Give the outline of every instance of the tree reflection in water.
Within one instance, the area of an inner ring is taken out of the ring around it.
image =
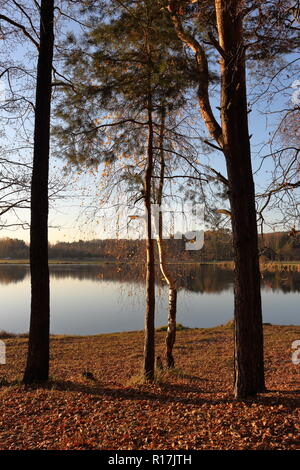
[[[108,281],[125,284],[144,284],[145,272],[144,265],[136,263],[105,263],[97,265],[71,264],[69,265],[50,265],[50,274],[52,279],[65,279],[88,280],[96,282]],[[231,290],[233,286],[233,270],[227,267],[210,264],[171,264],[170,270],[178,280],[178,288],[197,293],[222,293],[220,292]],[[296,271],[290,271],[280,268],[271,271],[263,270],[261,283],[263,290],[269,290],[286,293],[295,292],[300,292],[300,272]],[[0,284],[5,285],[21,282],[30,277],[29,265],[0,265]],[[157,286],[162,286],[165,284],[162,280],[157,266],[156,280]]]

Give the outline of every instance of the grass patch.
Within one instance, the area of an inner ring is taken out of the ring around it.
[[[142,369],[138,373],[130,377],[126,383],[127,386],[132,387],[137,386],[146,385],[150,383],[158,385],[165,385],[173,381],[173,379],[182,379],[186,377],[186,375],[181,369],[173,367],[175,368],[162,368],[164,369],[157,368],[155,369],[154,378],[152,382],[145,379]]]
[[[176,331],[189,330],[190,328],[185,326],[180,323],[176,323]],[[169,326],[165,325],[160,327],[159,327],[155,330],[159,332],[166,331],[167,331],[168,327]]]

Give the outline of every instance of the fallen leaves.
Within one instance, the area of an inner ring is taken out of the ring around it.
[[[299,448],[299,366],[295,366],[290,359],[292,341],[300,337],[300,327],[265,326],[267,388],[271,391],[254,399],[235,401],[232,396],[232,329],[225,327],[206,329],[178,331],[175,351],[176,370],[162,373],[155,384],[134,383],[130,378],[139,372],[142,360],[143,332],[135,332],[85,337],[51,337],[51,381],[45,387],[26,387],[20,384],[26,355],[26,338],[7,338],[7,366],[1,366],[0,374],[4,379],[0,391],[0,449],[111,449],[294,449]],[[158,332],[157,337],[157,352],[163,357],[165,332]],[[88,369],[96,380],[90,380],[81,373]]]

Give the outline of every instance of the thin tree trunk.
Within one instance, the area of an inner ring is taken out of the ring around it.
[[[165,255],[164,244],[161,231],[157,238],[160,268],[162,274],[169,287],[169,298],[168,319],[167,332],[165,342],[166,340],[166,360],[168,368],[173,368],[175,364],[173,353],[173,348],[175,343],[176,337],[176,324],[177,302],[177,290],[176,285],[173,278],[167,268],[165,260]],[[160,211],[159,216],[159,227],[162,227],[162,214]]]
[[[251,164],[251,155],[248,125],[246,84],[245,73],[245,52],[243,43],[242,14],[243,1],[229,0],[216,0],[215,4],[220,46],[223,52],[220,63],[222,80],[221,111],[223,150],[226,159],[232,220],[235,267],[235,306],[234,310],[235,326],[235,376],[234,393],[237,398],[243,398],[265,390],[264,379],[263,354],[263,336],[258,248],[258,241],[253,174]]]
[[[169,287],[169,298],[168,321],[166,340],[166,355],[167,367],[171,368],[174,367],[175,363],[173,355],[173,348],[176,338],[176,324],[177,302],[177,294],[176,283],[167,268],[164,243],[163,238],[163,212],[159,210],[158,221],[157,242],[160,266],[160,270]],[[164,147],[163,149],[165,126],[165,109],[163,108],[161,112],[160,140],[159,144],[160,152],[160,172],[159,183],[157,193],[157,202],[159,207],[161,207],[163,194],[165,169]]]
[[[154,380],[155,358],[155,269],[154,246],[152,235],[152,225],[151,194],[153,166],[153,133],[152,110],[152,98],[151,93],[149,93],[148,100],[148,134],[147,157],[147,165],[144,182],[144,199],[146,215],[146,228],[147,232],[146,237],[146,299],[145,326],[144,355],[144,375],[146,380],[152,381]]]
[[[31,214],[30,247],[31,291],[31,311],[28,354],[24,378],[24,383],[47,381],[49,372],[49,325],[50,321],[49,292],[48,247],[48,183],[50,127],[51,93],[51,82],[54,38],[53,26],[54,14],[54,0],[42,0],[40,15],[40,43],[37,72],[35,121],[33,167],[31,189]]]

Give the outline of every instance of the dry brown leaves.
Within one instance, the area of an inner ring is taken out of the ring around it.
[[[7,338],[7,364],[0,367],[0,449],[158,449],[299,449],[299,379],[300,365],[294,365],[291,360],[291,342],[300,338],[300,327],[290,326],[265,326],[265,361],[268,392],[252,400],[234,401],[232,395],[232,330],[229,326],[210,329],[186,330],[178,332],[175,351],[176,367],[174,371],[161,373],[156,384],[143,384],[137,377],[142,363],[143,333],[137,332],[85,337],[70,337],[56,336],[51,338],[51,380],[47,386],[26,388],[21,384],[26,352],[26,338]],[[157,335],[157,352],[163,356],[164,344],[164,333],[160,331]],[[94,374],[95,380],[86,379],[82,373],[87,370]]]

